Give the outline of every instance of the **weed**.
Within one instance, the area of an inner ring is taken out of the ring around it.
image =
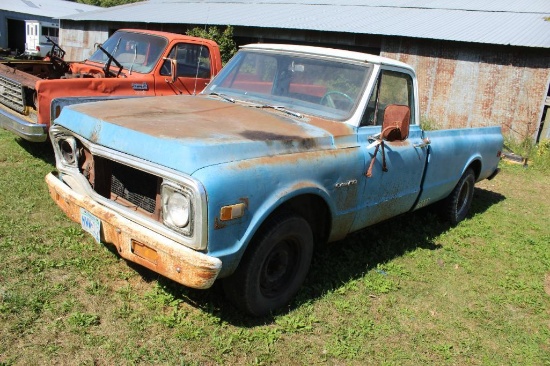
[[[422,116],[420,123],[421,128],[426,131],[433,130],[437,130],[441,128],[436,121],[426,116]]]
[[[314,324],[318,322],[315,316],[311,314],[304,314],[300,312],[296,314],[291,314],[279,317],[275,319],[275,323],[280,327],[283,333],[294,333],[309,332],[313,330]]]
[[[518,141],[510,137],[505,137],[505,148],[510,151],[525,158],[528,158],[528,162],[529,166],[541,171],[550,172],[550,139],[542,139],[538,144],[535,144],[531,138],[527,138],[521,141]]]
[[[99,315],[76,312],[71,314],[68,318],[67,323],[76,328],[87,328],[93,326],[100,325],[100,320]]]
[[[541,171],[550,172],[550,139],[546,139],[539,142],[536,147],[536,152],[533,156],[532,160],[533,162],[533,166]]]

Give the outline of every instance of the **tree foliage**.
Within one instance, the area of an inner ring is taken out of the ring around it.
[[[219,45],[223,65],[236,53],[237,49],[236,44],[233,39],[233,26],[227,26],[222,32],[218,27],[201,28],[197,27],[187,31],[186,34],[192,36],[204,38],[208,39],[213,40]]]

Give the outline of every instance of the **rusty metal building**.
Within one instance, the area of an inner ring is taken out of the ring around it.
[[[99,7],[62,0],[0,0],[0,48],[5,49],[9,49],[17,54],[25,50],[25,20],[33,20],[58,23],[59,17],[98,9]]]
[[[193,27],[233,26],[235,39],[238,44],[257,42],[270,42],[318,45],[369,52],[407,62],[417,69],[421,96],[420,105],[423,120],[436,128],[451,128],[501,125],[505,134],[520,140],[550,138],[550,0],[488,0],[481,2],[474,0],[317,0],[150,0],[143,2],[103,9],[61,18],[61,45],[67,50],[70,59],[84,59],[90,55],[95,45],[102,42],[116,29],[128,27],[170,31],[183,33]]]

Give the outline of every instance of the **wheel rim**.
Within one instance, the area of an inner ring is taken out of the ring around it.
[[[265,297],[272,298],[276,297],[281,293],[289,286],[297,268],[297,263],[299,263],[299,245],[298,240],[288,239],[279,242],[268,255],[262,267],[260,279],[260,290]]]

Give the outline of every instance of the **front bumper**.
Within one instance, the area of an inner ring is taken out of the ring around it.
[[[80,223],[81,217],[81,207],[91,213],[101,221],[101,242],[114,245],[121,257],[138,264],[188,287],[203,289],[211,287],[220,272],[222,264],[221,260],[193,250],[182,245],[138,224],[99,204],[88,197],[75,192],[60,179],[56,173],[52,172],[47,175],[45,179],[49,189],[50,195],[60,208],[73,220]]]
[[[47,131],[47,125],[43,124],[38,124],[27,121],[17,116],[12,113],[6,111],[3,106],[0,106],[0,113],[4,118],[0,118],[0,127],[1,127],[14,133],[26,140],[33,142],[42,142],[46,141],[48,136]]]

